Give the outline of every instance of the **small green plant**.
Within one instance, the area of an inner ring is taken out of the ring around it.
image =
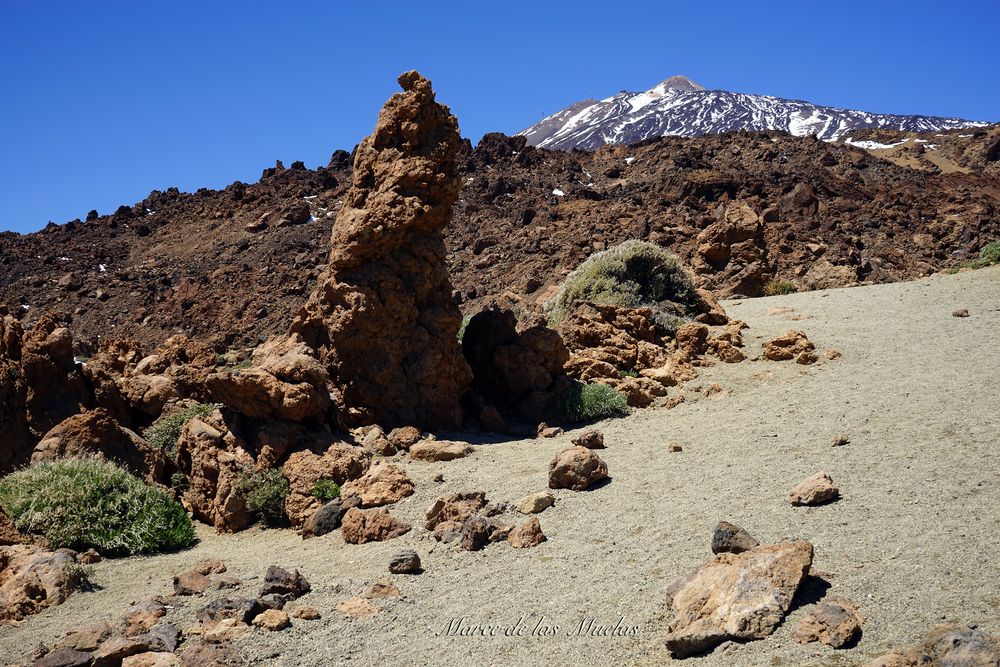
[[[315,498],[323,502],[328,502],[340,496],[341,490],[339,485],[333,481],[328,479],[318,479],[315,484],[312,493]]]
[[[990,265],[1000,264],[1000,241],[994,241],[984,246],[980,252],[980,259]]]
[[[791,281],[783,280],[773,280],[765,285],[764,291],[766,296],[786,295],[796,293],[798,290],[797,286]]]
[[[95,549],[108,556],[157,553],[190,546],[194,538],[194,530],[190,519],[182,506],[167,495],[114,464],[94,459],[68,459],[36,464],[0,478],[0,505],[20,531],[44,536],[54,548],[66,547],[77,550]]]
[[[289,484],[280,469],[272,469],[260,470],[246,469],[238,476],[237,489],[244,498],[248,510],[259,515],[268,523],[281,523],[285,518],[284,503],[289,491]]]
[[[629,411],[625,396],[611,387],[600,383],[592,383],[588,384],[574,383],[572,387],[561,395],[558,402],[558,410],[560,418],[571,423],[592,421],[607,417],[626,416]]]
[[[650,307],[656,312],[670,312],[673,307],[692,308],[696,305],[697,297],[693,281],[676,256],[655,244],[637,240],[629,240],[619,245],[592,255],[567,277],[556,296],[546,304],[550,323],[556,324],[562,321],[577,302],[586,302],[627,307]]]
[[[160,418],[152,425],[144,430],[143,436],[150,445],[163,451],[169,458],[174,458],[176,444],[183,426],[192,418],[207,416],[217,409],[221,408],[222,404],[198,404]]]
[[[626,377],[630,377],[635,378],[639,377],[639,373],[637,371],[630,369],[617,369],[619,376],[623,378]]]
[[[170,487],[179,492],[186,490],[189,486],[187,477],[181,471],[175,471],[170,478]]]
[[[253,365],[253,361],[251,359],[247,359],[231,365],[225,366],[223,370],[228,371],[235,371],[244,370],[249,368]]]
[[[93,581],[95,570],[93,566],[76,563],[72,563],[67,567],[67,571],[74,583],[74,587],[81,590],[88,591],[96,590]]]

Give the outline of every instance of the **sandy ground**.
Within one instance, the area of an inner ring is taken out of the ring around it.
[[[170,592],[170,577],[202,557],[221,557],[253,596],[268,563],[300,568],[315,587],[301,602],[319,608],[324,617],[280,633],[257,632],[239,645],[251,665],[378,665],[653,665],[671,661],[662,646],[662,603],[665,586],[709,557],[712,528],[721,518],[740,524],[763,542],[802,537],[815,544],[815,566],[829,586],[814,581],[804,599],[772,637],[740,646],[730,654],[687,659],[691,665],[854,665],[891,647],[911,642],[938,621],[978,623],[986,630],[1000,633],[1000,559],[995,548],[1000,525],[1000,348],[1000,267],[907,283],[837,290],[725,303],[731,315],[748,321],[747,350],[756,357],[763,339],[793,327],[806,331],[820,351],[836,347],[844,357],[805,368],[790,362],[751,361],[708,369],[698,384],[720,383],[730,393],[604,423],[611,483],[590,492],[557,491],[557,505],[538,516],[549,541],[533,549],[515,550],[502,542],[476,554],[437,544],[422,527],[423,514],[434,498],[446,492],[483,489],[491,500],[512,501],[546,487],[548,463],[571,437],[482,444],[469,459],[437,464],[405,463],[419,491],[391,510],[416,526],[410,534],[384,543],[346,546],[338,533],[305,542],[289,530],[258,530],[222,537],[202,528],[198,546],[181,554],[103,562],[94,576],[102,590],[80,594],[14,628],[0,628],[0,656],[19,659],[36,643],[52,641],[71,627],[105,617],[117,619],[132,601],[149,594]],[[792,629],[823,591],[855,599],[868,619],[858,647],[843,651],[792,642]],[[784,500],[789,487],[818,470],[827,470],[842,489],[843,500],[821,508],[793,508]],[[371,621],[346,618],[334,606],[382,578],[392,578],[402,596],[374,602],[385,610]],[[448,622],[462,618],[466,625],[522,626],[523,637],[448,637]],[[388,557],[402,546],[418,550],[426,572],[416,576],[387,574]],[[626,637],[572,636],[586,618],[597,624],[639,628]],[[185,626],[205,600],[181,599],[169,618]],[[850,445],[832,448],[831,435],[848,434]],[[969,308],[970,318],[951,317],[955,308]],[[765,314],[779,305],[795,310],[784,314]],[[668,453],[672,440],[683,444],[682,453]]]

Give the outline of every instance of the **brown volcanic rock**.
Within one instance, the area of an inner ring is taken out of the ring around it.
[[[21,620],[29,615],[37,613],[46,607],[61,604],[73,593],[79,582],[72,568],[75,560],[63,550],[54,552],[38,546],[14,545],[0,548],[0,623]]]
[[[341,531],[344,541],[351,544],[362,544],[373,541],[382,541],[394,538],[411,531],[411,526],[390,515],[386,509],[376,509],[362,510],[355,508],[350,508],[345,514],[342,520]]]
[[[135,433],[120,426],[104,408],[96,409],[75,415],[65,420],[45,434],[35,447],[31,459],[32,463],[67,458],[95,457],[122,465],[151,482],[161,480],[166,463],[165,453],[150,446]]]
[[[769,360],[779,361],[795,359],[799,363],[813,363],[816,359],[814,352],[815,347],[803,331],[790,330],[780,335],[763,343],[764,357]]]
[[[808,573],[812,562],[813,548],[809,542],[799,541],[757,547],[739,554],[721,553],[708,560],[692,572],[671,584],[667,591],[667,647],[675,657],[684,657],[710,649],[727,640],[761,639],[771,634],[783,619],[801,582]]]
[[[321,455],[309,450],[295,452],[289,456],[283,467],[283,474],[289,482],[289,492],[285,502],[285,512],[294,526],[302,526],[310,516],[325,503],[312,495],[316,482],[321,479],[327,479],[343,486],[349,481],[360,478],[368,471],[372,456],[364,448],[340,442],[333,442]]]
[[[292,329],[318,351],[340,393],[344,409],[341,416],[347,423],[418,424],[457,426],[463,421],[459,400],[471,382],[471,373],[458,347],[457,336],[462,317],[452,295],[442,231],[448,224],[461,184],[456,161],[459,144],[458,124],[447,108],[435,102],[430,82],[413,71],[398,77],[404,92],[393,96],[384,106],[373,134],[362,141],[356,152],[352,185],[332,231],[330,260],[313,294],[298,315]]]
[[[821,642],[834,648],[841,648],[847,645],[857,637],[860,632],[864,619],[854,603],[844,598],[828,597],[813,608],[794,630],[793,639],[799,643]]]
[[[260,419],[277,419],[300,421],[320,418],[331,404],[326,386],[328,379],[321,363],[311,355],[311,350],[298,335],[292,335],[287,337],[273,338],[254,351],[252,357],[254,365],[246,369],[209,374],[206,382],[213,399],[249,417]]]
[[[1000,638],[986,633],[976,628],[953,625],[938,625],[931,629],[919,643],[906,649],[894,651],[864,663],[863,667],[991,667],[1000,664]]]
[[[593,451],[584,447],[574,446],[561,451],[549,465],[549,487],[554,489],[563,488],[579,491],[585,490],[597,482],[608,477],[608,471],[607,464]]]
[[[414,485],[403,469],[390,463],[383,462],[372,466],[362,477],[348,482],[343,486],[341,496],[345,500],[355,496],[360,499],[360,507],[367,508],[394,503],[414,493]]]
[[[446,522],[461,523],[471,516],[480,512],[486,505],[486,497],[484,491],[473,491],[448,494],[437,499],[427,511],[425,526],[426,530],[433,530],[439,525]]]

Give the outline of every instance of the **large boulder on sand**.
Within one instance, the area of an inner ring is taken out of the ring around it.
[[[41,547],[24,545],[0,547],[0,623],[18,621],[47,607],[63,603],[75,589],[79,582],[74,568],[75,562],[69,554],[63,551],[53,552]]]
[[[549,487],[554,489],[563,488],[580,491],[585,490],[597,482],[608,477],[608,469],[606,463],[593,451],[587,448],[579,446],[574,446],[561,451],[549,465]]]
[[[471,372],[459,349],[457,334],[463,318],[453,298],[442,231],[450,221],[461,184],[456,158],[460,143],[457,122],[446,107],[436,103],[430,82],[414,71],[398,77],[404,92],[393,96],[384,106],[373,134],[363,140],[357,148],[351,186],[332,230],[330,260],[307,304],[300,311],[292,327],[320,355],[339,394],[342,420],[349,426],[358,424],[459,426],[463,420],[459,400],[470,384]]]
[[[813,554],[812,544],[803,540],[756,547],[738,554],[720,553],[669,586],[667,592],[667,625],[666,646],[675,657],[684,657],[705,651],[727,640],[742,641],[764,638],[773,632],[788,611],[795,593],[811,566]]]

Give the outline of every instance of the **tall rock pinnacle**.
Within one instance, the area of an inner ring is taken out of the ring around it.
[[[404,92],[393,95],[383,107],[373,134],[363,139],[356,152],[352,184],[332,230],[330,261],[306,305],[300,310],[291,328],[318,352],[337,388],[342,420],[348,424],[416,424],[432,426],[458,426],[463,418],[459,401],[472,379],[456,338],[462,316],[452,296],[441,232],[448,223],[461,186],[455,159],[460,139],[456,120],[447,107],[436,102],[430,82],[413,70],[398,77]]]

